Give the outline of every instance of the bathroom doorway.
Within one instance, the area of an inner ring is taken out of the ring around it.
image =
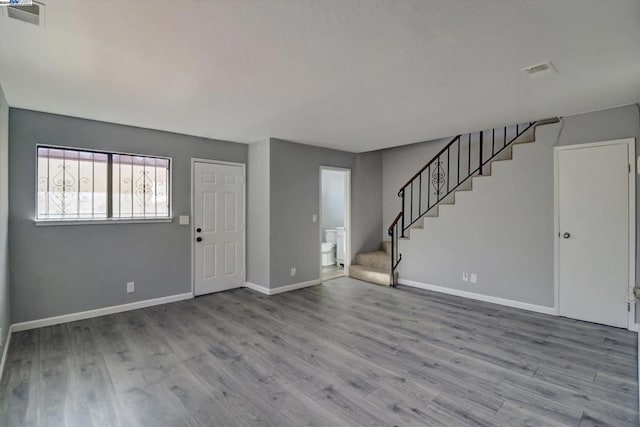
[[[350,169],[321,166],[320,171],[320,239],[321,244],[320,275],[323,281],[347,275],[349,265],[351,261],[350,250]]]

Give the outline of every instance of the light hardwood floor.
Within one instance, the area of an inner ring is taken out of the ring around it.
[[[313,287],[269,297],[244,288],[170,304],[13,334],[4,378],[0,385],[0,425],[105,426],[237,426],[472,425],[602,425],[629,426],[638,425],[637,335],[628,331],[543,315],[405,287],[391,289],[342,278]]]

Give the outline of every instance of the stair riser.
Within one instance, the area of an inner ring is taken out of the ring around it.
[[[361,265],[368,267],[380,268],[390,270],[391,264],[390,255],[386,254],[380,257],[376,256],[376,257],[367,256],[359,253],[356,257],[355,263]]]
[[[365,271],[356,268],[352,269],[350,267],[349,273],[349,277],[360,280],[365,281],[383,286],[392,286],[390,274],[384,273]]]

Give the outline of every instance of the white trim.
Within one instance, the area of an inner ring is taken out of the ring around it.
[[[210,159],[196,158],[191,158],[191,189],[190,193],[191,197],[190,216],[191,238],[191,294],[195,297],[195,230],[194,217],[195,205],[194,194],[195,188],[194,181],[195,177],[194,173],[195,163],[202,163],[226,165],[240,167],[242,168],[243,200],[243,210],[242,214],[243,232],[243,264],[242,281],[246,280],[247,275],[246,271],[247,267],[246,259],[247,249],[246,251],[247,243],[246,237],[247,223],[247,186],[246,163],[233,162]],[[242,287],[243,285],[238,286]]]
[[[193,298],[192,293],[184,293],[158,298],[145,300],[119,305],[106,307],[80,312],[23,322],[12,324],[12,332],[21,331],[86,319],[117,313],[169,303]]]
[[[635,157],[635,138],[626,138],[622,139],[567,145],[554,147],[554,297],[555,315],[560,314],[559,252],[559,167],[558,152],[562,151],[623,144],[627,144],[628,148],[628,160],[630,167],[630,171],[628,176],[629,238],[629,282],[628,301],[630,304],[630,310],[628,314],[628,330],[639,331],[639,325],[635,323],[635,300],[633,289],[635,285],[636,267],[636,166],[637,160]]]
[[[245,282],[245,287],[267,295],[275,295],[286,292],[308,287],[320,284],[322,281],[319,279],[309,281],[296,283],[279,287],[269,289],[251,282]]]
[[[322,231],[322,170],[329,170],[345,172],[345,216],[344,220],[345,236],[345,247],[343,275],[347,276],[352,259],[351,248],[351,168],[348,168],[329,166],[320,165],[319,170],[319,210],[318,217],[319,239],[318,245],[320,246],[323,240]],[[319,267],[319,276],[322,280],[322,253],[320,250]]]
[[[445,287],[428,284],[405,279],[398,279],[399,284],[441,293],[451,295],[487,302],[524,310],[551,315],[555,315],[555,308],[538,305],[517,301],[481,294]]]
[[[171,223],[175,219],[172,217],[165,217],[163,218],[151,218],[129,219],[120,219],[114,218],[110,219],[82,220],[35,220],[34,222],[36,226],[56,226],[89,225],[136,224],[143,223]]]
[[[267,288],[251,282],[245,282],[245,287],[249,288],[250,289],[261,293],[267,295],[269,295],[269,289]]]
[[[315,279],[309,281],[296,283],[279,287],[269,289],[269,295],[275,295],[277,294],[295,290],[304,288],[320,284],[322,281],[319,279]]]
[[[4,369],[8,352],[8,350],[10,343],[13,330],[13,325],[10,325],[8,329],[8,333],[6,341],[4,344],[2,355],[2,358],[0,362],[0,383],[1,381],[4,373]]]

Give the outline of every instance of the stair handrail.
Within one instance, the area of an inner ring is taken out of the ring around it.
[[[405,232],[415,223],[422,218],[453,192],[473,176],[483,175],[484,167],[531,128],[547,120],[542,120],[515,125],[515,133],[512,137],[508,137],[508,130],[514,128],[514,126],[498,128],[465,134],[456,135],[415,174],[398,190],[398,196],[402,198],[402,208],[388,228],[388,233],[391,238],[391,285],[395,286],[395,272],[402,258],[398,245],[399,238],[405,238]],[[426,209],[422,210],[422,176],[427,171],[437,189],[433,205],[431,201],[431,180],[427,179],[427,202]],[[454,187],[450,185],[451,155],[454,145],[457,158],[456,172],[457,176]],[[478,142],[477,167],[472,168],[472,136],[478,134]],[[467,165],[465,173],[461,178],[461,147],[466,136],[467,145],[466,161]],[[414,220],[414,186],[417,180],[418,190],[418,212]],[[491,153],[485,155],[486,146],[484,145],[485,133],[491,137]],[[408,186],[410,190],[409,218],[406,222],[407,213],[406,196]],[[502,144],[496,147],[496,131],[502,130]],[[446,154],[446,168],[442,168],[443,158]],[[431,170],[436,167],[436,174],[432,175]],[[446,193],[442,195],[444,188],[446,183]]]

